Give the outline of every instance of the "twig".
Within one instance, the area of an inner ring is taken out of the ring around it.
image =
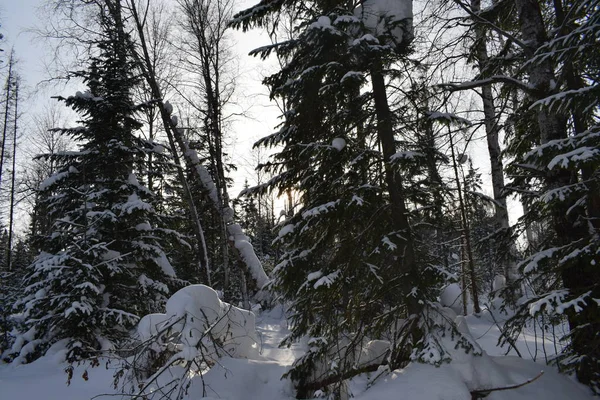
[[[531,383],[540,378],[544,373],[542,370],[538,375],[522,383],[508,386],[494,388],[488,389],[482,389],[474,390],[470,392],[472,397],[470,398],[473,400],[477,400],[482,399],[488,396],[491,392],[498,391],[510,390],[519,388]]]

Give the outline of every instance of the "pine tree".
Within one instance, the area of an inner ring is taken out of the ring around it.
[[[155,211],[156,198],[136,177],[153,147],[135,135],[141,124],[134,118],[137,107],[131,100],[131,89],[137,84],[136,65],[130,59],[131,43],[123,25],[120,0],[107,0],[98,4],[98,20],[103,34],[95,43],[95,49],[88,70],[76,74],[87,84],[89,90],[61,100],[81,115],[80,127],[61,130],[78,144],[78,150],[51,155],[61,167],[40,186],[44,204],[53,223],[51,232],[38,245],[41,250],[30,267],[26,281],[25,298],[17,303],[22,317],[20,344],[29,343],[21,348],[19,361],[28,361],[42,354],[55,342],[64,341],[68,350],[67,359],[71,361],[96,355],[98,350],[106,349],[124,339],[137,321],[139,316],[159,310],[169,293],[169,287],[175,280],[175,273],[161,246],[161,219]]]

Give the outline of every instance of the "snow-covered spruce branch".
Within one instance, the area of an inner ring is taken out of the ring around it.
[[[508,39],[516,44],[523,49],[527,47],[526,43],[525,43],[510,33],[503,29],[502,29],[495,24],[480,15],[482,13],[474,13],[470,6],[458,0],[453,1],[458,5],[473,18],[477,22],[489,26],[491,30]]]
[[[536,88],[515,78],[503,75],[496,75],[483,79],[460,83],[449,83],[437,85],[442,88],[451,91],[460,91],[473,89],[497,83],[504,83],[518,88],[529,94],[535,94]]]

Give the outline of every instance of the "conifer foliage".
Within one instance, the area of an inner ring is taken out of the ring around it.
[[[137,106],[131,101],[131,90],[138,82],[134,74],[136,66],[130,59],[130,39],[123,26],[120,0],[97,1],[101,34],[96,43],[88,71],[77,73],[84,81],[89,89],[74,96],[59,99],[81,115],[80,126],[60,130],[78,144],[78,150],[52,155],[61,167],[40,186],[46,208],[53,223],[51,232],[37,244],[41,251],[30,267],[26,282],[26,297],[19,302],[22,335],[17,338],[14,349],[24,362],[41,355],[52,344],[62,340],[68,349],[67,359],[72,361],[94,355],[97,350],[109,347],[125,337],[141,315],[153,312],[163,305],[171,283],[176,282],[175,273],[161,246],[161,220],[154,207],[155,196],[137,180],[136,175],[153,146],[135,135],[141,125],[135,118]]]
[[[268,183],[247,190],[255,194],[265,190],[294,191],[299,195],[299,205],[285,223],[275,241],[285,249],[274,272],[276,287],[293,306],[291,335],[283,342],[288,345],[304,336],[309,336],[309,351],[294,364],[288,376],[297,383],[299,398],[308,398],[318,389],[340,394],[345,379],[385,362],[396,367],[413,358],[438,364],[447,357],[432,333],[442,326],[429,320],[432,292],[436,281],[430,268],[428,250],[418,239],[418,232],[409,225],[417,212],[407,209],[413,195],[406,190],[407,170],[425,173],[426,167],[413,152],[401,149],[399,122],[390,110],[387,88],[392,64],[403,59],[412,34],[411,2],[382,4],[366,1],[357,6],[351,2],[331,1],[301,2],[264,1],[254,7],[238,14],[232,24],[243,28],[266,25],[272,16],[292,15],[295,20],[294,38],[255,50],[254,54],[264,57],[273,51],[285,62],[280,71],[265,79],[273,97],[281,98],[288,108],[284,115],[285,120],[278,131],[260,140],[256,145],[277,146],[279,150],[262,168],[274,176]],[[361,358],[360,351],[370,339],[387,339],[390,343],[387,356],[377,360]]]
[[[598,334],[600,327],[600,271],[597,266],[600,261],[600,130],[598,100],[600,76],[598,72],[599,53],[596,39],[600,31],[600,3],[596,1],[555,2],[553,16],[558,29],[545,31],[540,4],[521,3],[521,17],[524,38],[527,32],[539,33],[536,40],[528,44],[529,59],[526,64],[530,84],[535,90],[530,91],[515,116],[515,126],[508,150],[516,158],[507,171],[513,178],[511,189],[522,194],[528,210],[522,219],[526,224],[540,223],[544,230],[538,239],[540,249],[521,263],[521,269],[532,293],[506,327],[507,338],[516,338],[526,322],[543,314],[556,321],[566,317],[570,330],[564,339],[567,345],[558,358],[565,371],[575,372],[580,381],[590,386],[596,393],[600,393],[600,340]]]

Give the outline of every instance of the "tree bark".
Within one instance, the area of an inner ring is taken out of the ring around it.
[[[8,124],[10,111],[10,107],[12,92],[13,71],[14,63],[14,51],[11,51],[11,53],[8,64],[8,71],[6,80],[5,93],[4,121],[2,136],[2,140],[0,152],[0,187],[2,183],[2,178],[4,166],[5,155],[6,139],[8,131]]]

